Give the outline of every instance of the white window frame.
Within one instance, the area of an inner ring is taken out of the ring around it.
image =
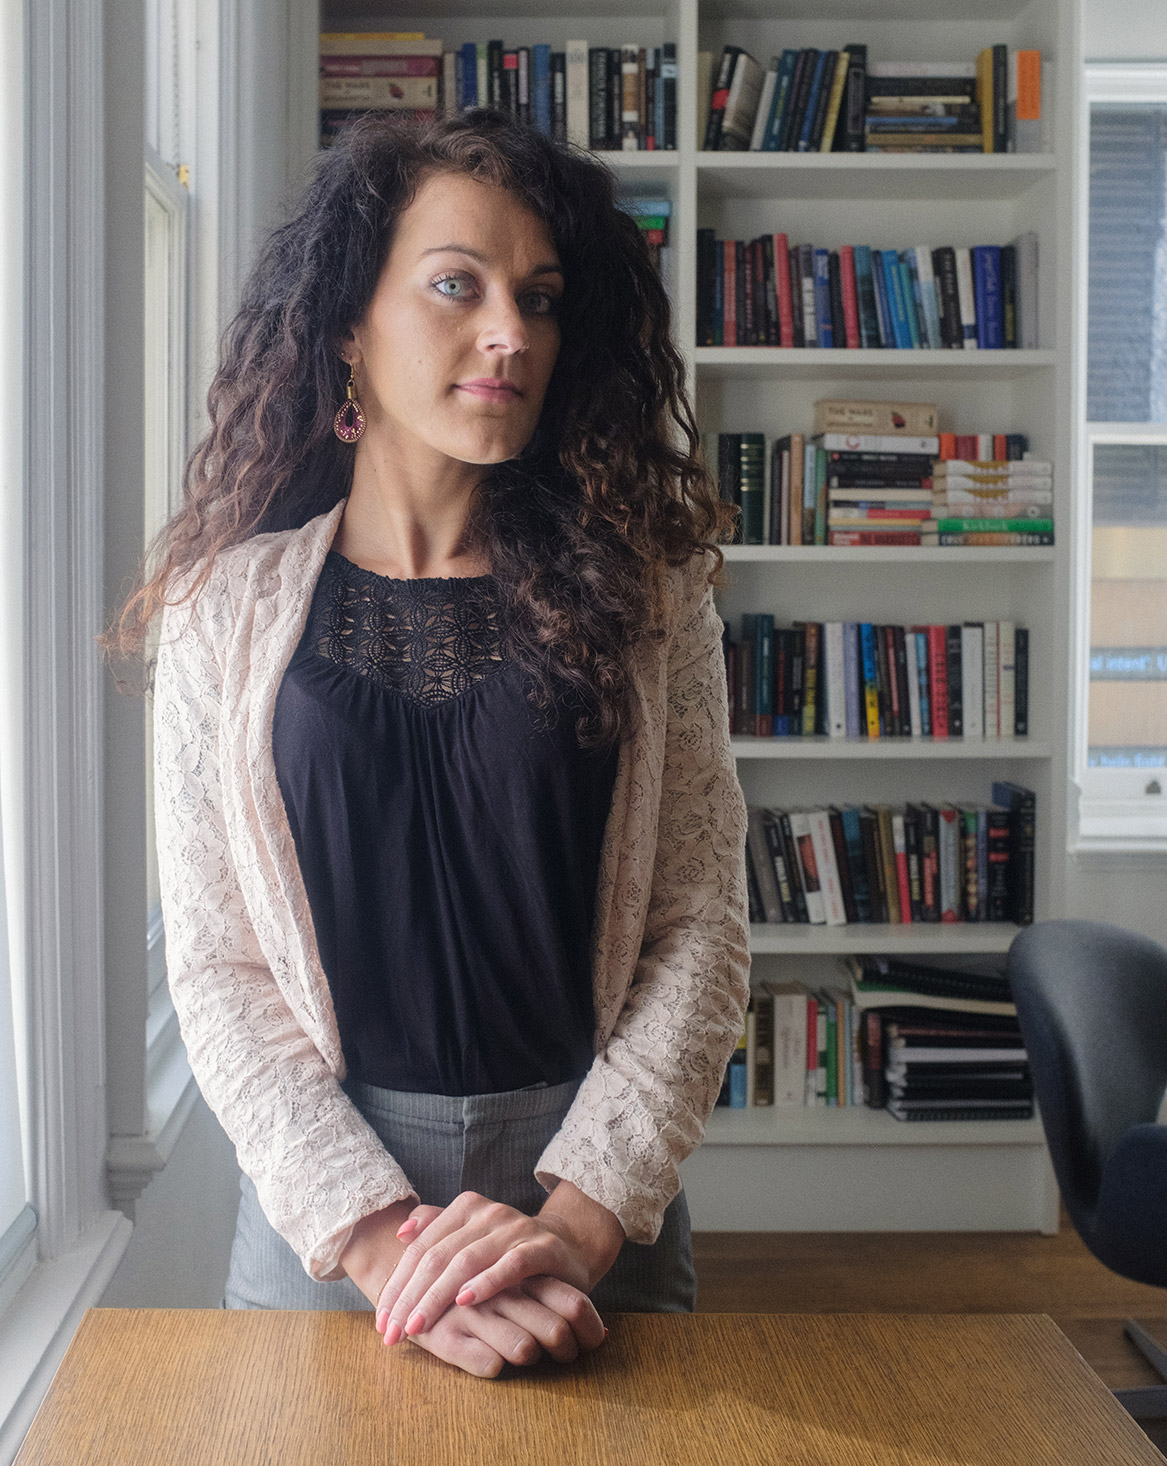
[[[1078,314],[1075,393],[1082,474],[1076,489],[1078,499],[1075,520],[1080,528],[1074,539],[1071,568],[1074,582],[1071,683],[1072,778],[1077,790],[1076,816],[1069,844],[1073,852],[1167,852],[1167,793],[1158,796],[1145,792],[1152,779],[1167,791],[1167,770],[1103,769],[1087,767],[1088,735],[1093,457],[1096,444],[1167,444],[1167,423],[1105,423],[1086,420],[1086,386],[1088,343],[1090,128],[1091,107],[1096,104],[1167,104],[1167,63],[1134,63],[1086,63],[1083,67],[1078,167],[1078,226],[1082,243],[1082,271],[1077,290]]]

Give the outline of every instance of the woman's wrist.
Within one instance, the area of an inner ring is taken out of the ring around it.
[[[408,1243],[399,1239],[395,1234],[417,1205],[414,1199],[406,1199],[363,1217],[355,1224],[349,1239],[339,1258],[339,1263],[349,1277],[374,1306],[385,1283],[395,1268]]]
[[[549,1225],[570,1241],[584,1261],[589,1273],[589,1292],[613,1265],[625,1241],[624,1228],[617,1215],[572,1184],[562,1178],[548,1197],[539,1214],[540,1220]]]

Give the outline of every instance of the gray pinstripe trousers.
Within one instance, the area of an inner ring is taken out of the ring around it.
[[[535,1162],[560,1125],[578,1088],[578,1080],[555,1086],[540,1085],[513,1091],[460,1097],[397,1091],[347,1081],[344,1088],[427,1203],[444,1206],[462,1191],[473,1190],[534,1215],[547,1196],[532,1174]],[[223,1306],[230,1308],[369,1310],[373,1307],[350,1279],[322,1283],[311,1280],[293,1249],[267,1222],[250,1178],[242,1174],[240,1203]],[[692,1312],[697,1294],[687,1203],[682,1189],[668,1206],[657,1242],[648,1245],[626,1241],[616,1262],[590,1295],[598,1311]]]

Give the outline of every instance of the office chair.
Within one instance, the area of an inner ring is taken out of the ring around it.
[[[1156,1122],[1167,1084],[1167,950],[1151,940],[1106,923],[1081,920],[1052,920],[1027,927],[1012,941],[1006,965],[1030,1064],[1035,1094],[1061,1196],[1076,1230],[1093,1255],[1117,1274],[1139,1282],[1167,1288],[1167,1127]],[[1123,1328],[1166,1384],[1114,1393],[1136,1419],[1167,1418],[1167,1353],[1133,1320]]]

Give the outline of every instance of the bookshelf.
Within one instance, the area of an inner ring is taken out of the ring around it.
[[[989,742],[733,740],[743,789],[750,806],[986,798],[993,778],[1014,779],[1038,794],[1038,920],[1061,913],[1064,870],[1071,510],[1074,457],[1070,292],[1056,286],[1069,276],[1074,239],[1073,181],[1079,59],[1078,0],[963,0],[961,7],[937,7],[933,0],[632,0],[617,9],[603,0],[571,0],[560,10],[541,0],[414,0],[397,9],[381,0],[299,0],[326,30],[425,30],[450,48],[500,35],[511,45],[585,38],[593,44],[678,44],[677,152],[600,154],[630,194],[661,189],[670,199],[675,329],[702,431],[766,431],[767,442],[787,431],[809,431],[816,397],[894,397],[938,402],[945,430],[1029,433],[1032,453],[1055,462],[1057,545],[1046,550],[726,546],[728,584],[717,596],[721,615],[732,622],[746,610],[773,610],[779,618],[920,622],[1012,618],[1031,628],[1030,738]],[[696,1228],[730,1230],[1057,1230],[1057,1196],[1039,1122],[905,1124],[875,1110],[715,1111],[704,1144],[682,1171]],[[793,241],[882,246],[1001,243],[1028,229],[1039,235],[1039,349],[971,352],[695,347],[696,230],[701,225],[732,239],[783,229]],[[1042,50],[1049,151],[1022,155],[704,154],[697,148],[707,99],[698,97],[696,53],[741,44],[763,64],[784,47],[838,47],[854,39],[875,59],[967,60],[994,42]],[[946,926],[752,927],[755,976],[824,976],[837,955],[852,951],[952,954],[1006,950],[1015,927],[973,924]]]

